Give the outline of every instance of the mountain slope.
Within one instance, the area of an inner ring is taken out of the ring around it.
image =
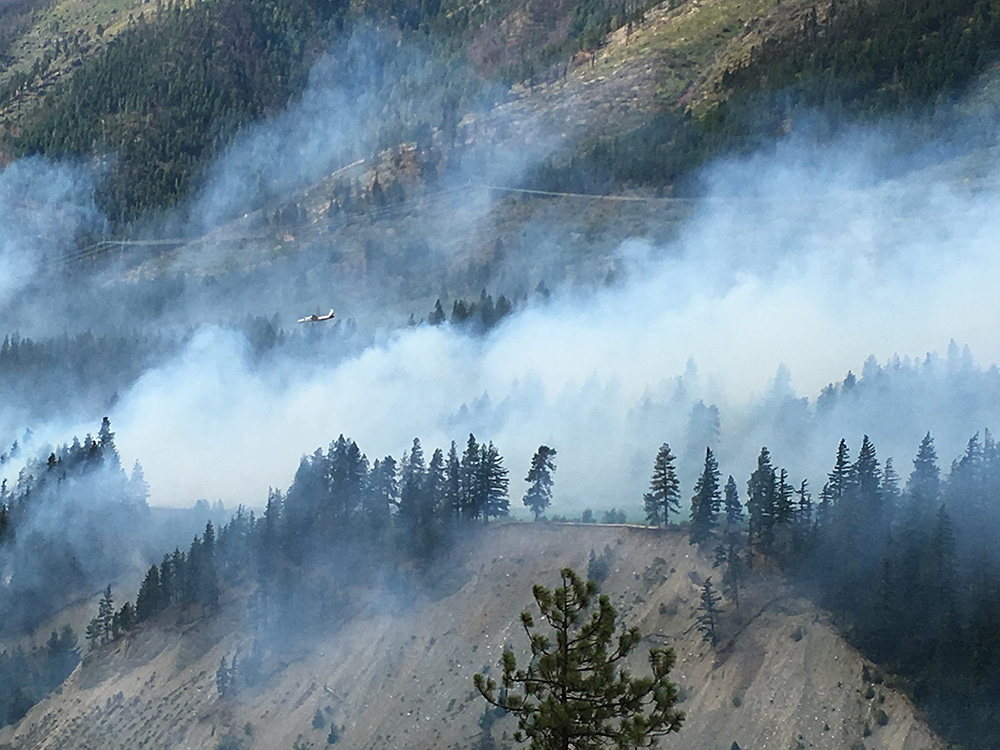
[[[231,602],[222,616],[189,623],[147,625],[106,651],[90,655],[58,692],[35,707],[20,724],[0,731],[0,749],[184,747],[289,748],[298,739],[325,747],[331,723],[339,729],[339,746],[354,748],[470,748],[482,739],[479,722],[487,705],[472,689],[471,674],[495,669],[504,646],[527,650],[516,614],[531,604],[530,587],[535,581],[554,586],[561,565],[586,570],[588,551],[610,549],[611,573],[602,586],[626,623],[639,626],[648,644],[674,646],[679,660],[672,676],[681,688],[687,719],[680,735],[666,739],[662,746],[714,750],[736,743],[745,748],[881,748],[899,750],[942,747],[902,696],[884,684],[874,684],[863,660],[836,635],[823,614],[775,580],[756,582],[747,592],[740,611],[727,611],[718,648],[710,648],[693,627],[701,582],[713,572],[706,558],[688,544],[685,533],[628,527],[511,524],[492,527],[461,547],[447,569],[441,568],[435,594],[418,593],[409,604],[372,592],[365,606],[343,625],[312,643],[285,644],[264,660],[264,681],[232,698],[219,699],[214,680],[220,659],[249,653],[251,637],[240,634],[239,607]],[[509,715],[495,722],[491,733],[500,746],[509,742],[515,723]]]

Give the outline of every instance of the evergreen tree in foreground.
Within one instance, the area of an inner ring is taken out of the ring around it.
[[[676,687],[668,678],[675,661],[673,649],[655,648],[650,650],[651,677],[634,677],[623,667],[625,659],[642,638],[637,627],[622,631],[614,644],[617,614],[606,595],[599,595],[596,610],[591,604],[598,591],[594,581],[585,582],[568,566],[560,571],[562,585],[552,591],[537,583],[532,592],[543,619],[553,631],[551,636],[535,631],[535,618],[528,612],[522,612],[521,623],[530,642],[532,658],[525,669],[517,669],[514,653],[506,650],[502,659],[503,671],[500,690],[494,680],[478,673],[474,677],[475,686],[487,701],[519,716],[517,740],[530,739],[532,750],[588,750],[612,746],[622,750],[653,746],[659,737],[679,730],[685,715],[674,707],[679,699]]]

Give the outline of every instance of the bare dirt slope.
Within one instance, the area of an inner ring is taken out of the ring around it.
[[[734,741],[753,750],[801,748],[914,750],[944,747],[919,720],[907,700],[886,686],[863,681],[864,661],[833,631],[823,614],[773,580],[759,580],[746,595],[740,612],[728,612],[719,646],[709,647],[693,627],[702,581],[713,572],[707,559],[688,544],[684,533],[625,527],[510,524],[493,528],[459,552],[448,568],[451,593],[420,597],[406,608],[379,599],[337,631],[277,667],[263,684],[224,701],[217,696],[215,674],[220,658],[248,640],[235,616],[185,626],[147,627],[79,667],[59,692],[34,708],[19,725],[0,731],[0,749],[216,748],[222,742],[262,750],[300,746],[326,747],[330,722],[342,728],[337,746],[351,748],[472,748],[481,736],[478,722],[487,704],[472,689],[472,673],[488,669],[495,675],[503,644],[526,648],[517,613],[531,605],[530,587],[535,581],[555,586],[561,565],[585,571],[590,550],[611,549],[612,572],[603,586],[626,623],[640,627],[650,645],[673,645],[679,659],[673,676],[681,688],[687,720],[681,733],[665,740],[663,746],[703,750],[728,750]],[[492,728],[499,746],[512,745],[513,717],[507,716]],[[325,726],[312,728],[318,710]]]

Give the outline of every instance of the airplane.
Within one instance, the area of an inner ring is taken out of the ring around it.
[[[312,315],[299,319],[297,322],[302,323],[327,321],[335,318],[333,309],[330,309],[328,313],[323,315],[312,314]]]

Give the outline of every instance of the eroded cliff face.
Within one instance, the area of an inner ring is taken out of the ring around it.
[[[646,646],[671,645],[678,655],[673,677],[681,689],[686,720],[681,733],[664,739],[661,746],[705,750],[738,746],[758,750],[800,748],[912,750],[944,748],[903,696],[878,681],[878,673],[836,634],[823,613],[790,591],[777,579],[757,575],[742,596],[739,611],[726,601],[718,646],[707,645],[694,625],[703,579],[718,573],[682,532],[611,526],[510,524],[492,527],[460,547],[438,573],[434,593],[416,594],[409,603],[372,593],[345,624],[309,643],[285,643],[281,652],[268,655],[259,683],[220,699],[215,676],[222,657],[245,659],[254,636],[246,631],[241,603],[233,601],[217,617],[179,624],[174,621],[148,624],[105,651],[88,656],[58,692],[35,707],[20,724],[0,731],[2,749],[73,748],[84,750],[239,747],[256,750],[291,748],[297,741],[325,748],[333,724],[338,746],[350,748],[473,748],[481,740],[485,702],[472,687],[472,673],[488,670],[495,675],[505,645],[519,653],[528,649],[517,615],[533,606],[531,584],[556,585],[562,565],[586,572],[589,553],[610,550],[611,573],[602,585],[625,623],[638,626],[646,637],[633,671],[643,671]],[[516,720],[509,715],[494,722],[491,731],[497,747],[511,746]]]

